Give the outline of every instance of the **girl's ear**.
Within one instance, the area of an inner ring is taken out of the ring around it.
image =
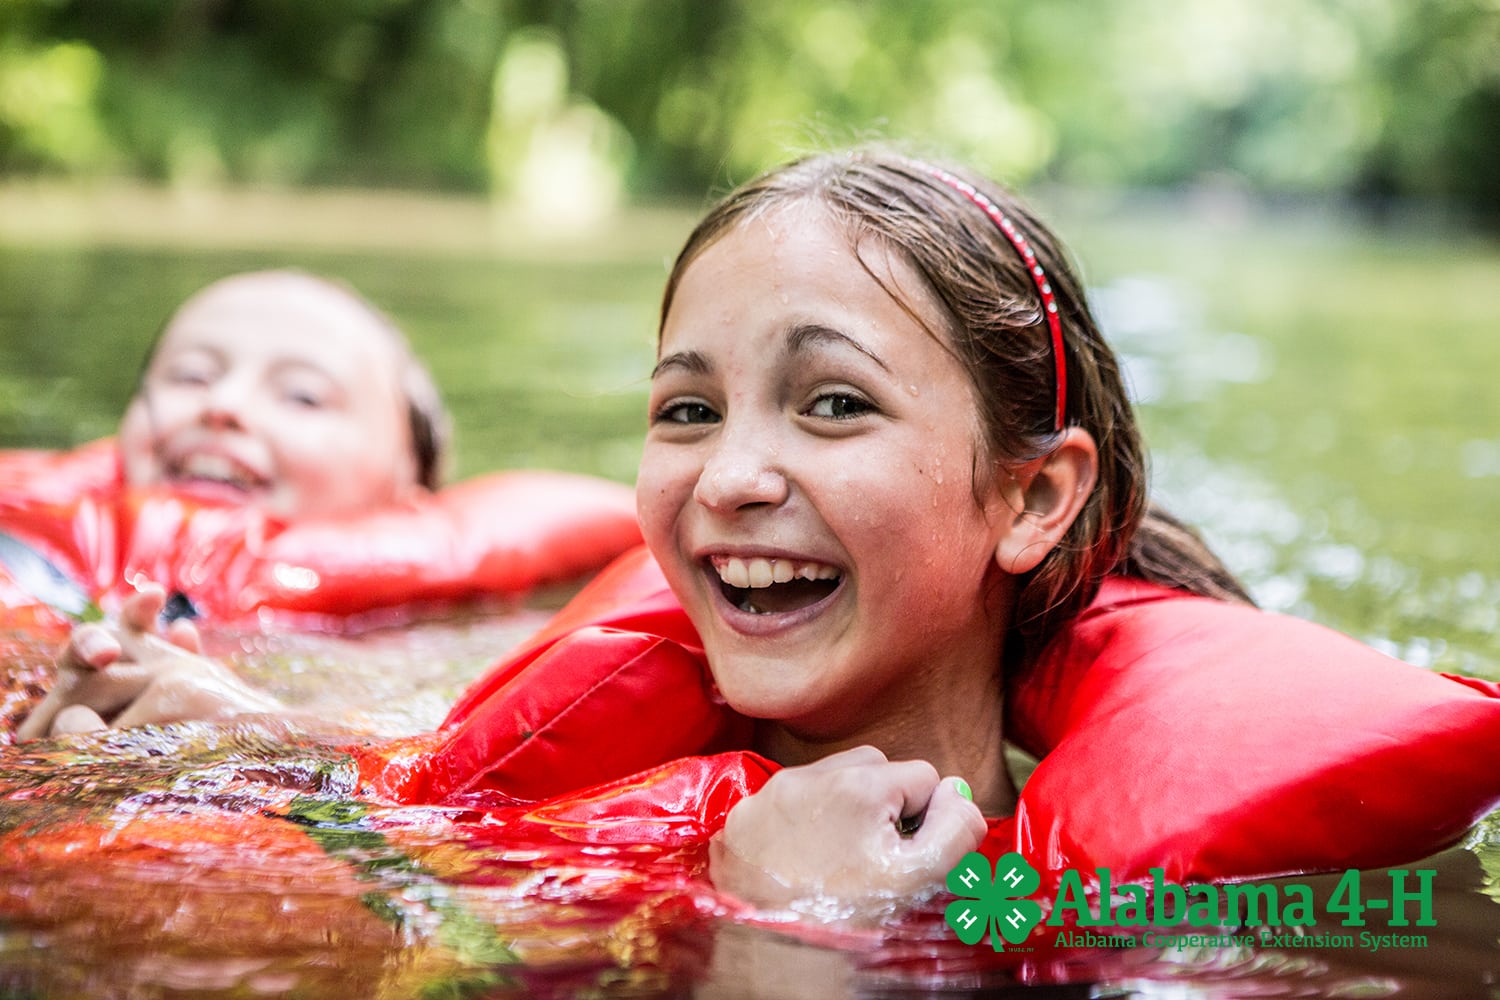
[[[1012,575],[1024,573],[1036,567],[1062,539],[1082,509],[1096,482],[1098,459],[1096,442],[1085,429],[1074,427],[1064,433],[1061,443],[1046,456],[999,472],[1002,502],[998,510],[1000,532],[994,557],[999,568]]]

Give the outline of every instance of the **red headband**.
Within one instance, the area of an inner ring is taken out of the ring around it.
[[[983,211],[1003,233],[1021,256],[1039,293],[1051,337],[1056,383],[1056,409],[1054,429],[1061,431],[1065,425],[1066,403],[1066,368],[1063,338],[1056,302],[1048,278],[1025,237],[1004,212],[990,199],[971,184],[939,168],[926,166],[925,171],[958,191]]]

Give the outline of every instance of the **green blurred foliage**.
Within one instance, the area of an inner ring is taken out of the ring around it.
[[[1500,219],[1500,2],[1483,0],[823,0],[0,0],[0,170],[10,173],[123,174],[176,183],[353,184],[487,190],[550,208],[606,209],[624,197],[691,194],[733,182],[799,148],[894,135],[965,158],[1018,184],[1041,178],[1072,183],[1150,185],[1210,183],[1260,191],[1435,199]]]

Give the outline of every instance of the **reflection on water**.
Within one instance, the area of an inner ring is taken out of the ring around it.
[[[309,737],[278,725],[245,723],[231,726],[181,725],[6,748],[0,769],[0,995],[24,997],[226,997],[631,996],[774,997],[985,995],[1025,986],[1037,996],[1247,997],[1483,996],[1494,986],[1500,910],[1494,876],[1500,871],[1500,822],[1481,826],[1468,843],[1414,867],[1434,867],[1433,920],[1421,947],[1155,947],[1068,948],[1044,924],[1023,956],[961,945],[942,924],[940,899],[912,918],[879,930],[802,931],[773,920],[756,926],[728,921],[702,874],[703,845],[677,835],[615,845],[502,804],[489,811],[390,805],[359,795],[359,741]],[[1312,886],[1320,907],[1337,896],[1335,875],[1292,879]],[[1364,879],[1362,899],[1390,896],[1390,877],[1375,871]],[[1419,930],[1391,927],[1370,909],[1362,930],[1377,936]],[[1312,934],[1337,933],[1341,916],[1322,910]]]
[[[941,898],[910,919],[876,930],[801,931],[774,918],[755,924],[732,922],[703,876],[704,845],[689,835],[625,844],[589,841],[587,832],[549,824],[502,802],[489,811],[393,805],[361,792],[359,759],[372,737],[427,729],[424,702],[413,717],[349,714],[343,721],[363,733],[318,737],[277,722],[172,726],[0,747],[0,997],[302,997],[306,998],[575,996],[826,997],[1004,996],[1277,997],[1486,996],[1493,987],[1500,935],[1500,816],[1478,826],[1465,844],[1411,868],[1436,867],[1432,926],[1420,948],[1179,947],[1057,947],[1054,929],[1042,928],[1033,954],[1008,955],[959,944],[942,922]],[[491,621],[438,622],[365,638],[212,636],[247,671],[289,696],[326,707],[329,720],[381,690],[393,705],[429,683],[456,687],[481,666],[480,650],[536,625],[537,617],[497,616]],[[1333,876],[1306,878],[1321,902],[1334,897]],[[1367,874],[1363,897],[1378,896],[1385,872]],[[1318,916],[1319,933],[1338,923],[1325,913]]]
[[[345,735],[332,739],[265,725],[183,726],[0,749],[0,997],[167,997],[836,996],[1273,997],[1493,996],[1500,957],[1500,823],[1491,820],[1437,860],[1436,925],[1423,949],[1043,949],[1025,961],[957,945],[935,911],[878,931],[807,934],[722,920],[695,847],[579,845],[515,812],[476,813],[392,806],[358,794],[357,751],[364,741],[431,729],[466,681],[538,625],[542,615],[517,610],[350,638],[216,633],[209,646],[286,700],[309,707]],[[1380,247],[1307,245],[1257,235],[1205,251],[1192,232],[1133,225],[1112,260],[1110,233],[1075,243],[1089,259],[1103,323],[1123,349],[1149,432],[1157,493],[1205,532],[1264,605],[1327,622],[1421,665],[1500,678],[1500,548],[1491,523],[1500,501],[1500,404],[1489,384],[1500,365],[1493,329],[1500,257],[1489,251],[1420,259]],[[460,472],[543,465],[631,479],[639,448],[654,308],[671,242],[655,241],[634,260],[589,258],[559,265],[441,254],[234,253],[0,247],[0,446],[73,444],[112,430],[147,341],[173,304],[230,270],[294,264],[348,279],[398,316],[433,367],[456,412]],[[3,718],[12,719],[47,681],[49,645],[4,636]],[[1195,254],[1178,268],[1166,246]],[[1435,330],[1431,302],[1447,303]]]
[[[552,612],[530,607],[518,607],[501,613],[473,614],[396,629],[382,629],[351,637],[311,634],[210,631],[205,634],[205,651],[229,660],[244,677],[286,702],[333,725],[371,735],[394,736],[430,731],[438,726],[467,684],[508,650],[539,629]]]

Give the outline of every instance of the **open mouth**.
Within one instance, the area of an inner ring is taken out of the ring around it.
[[[815,562],[753,557],[749,558],[714,556],[710,561],[719,581],[722,592],[731,605],[744,612],[760,615],[784,614],[810,607],[832,594],[841,583],[842,571],[830,565]]]
[[[169,480],[181,484],[210,484],[244,492],[250,492],[265,487],[268,481],[242,464],[223,456],[212,454],[194,453],[183,457],[169,465],[166,470]]]

